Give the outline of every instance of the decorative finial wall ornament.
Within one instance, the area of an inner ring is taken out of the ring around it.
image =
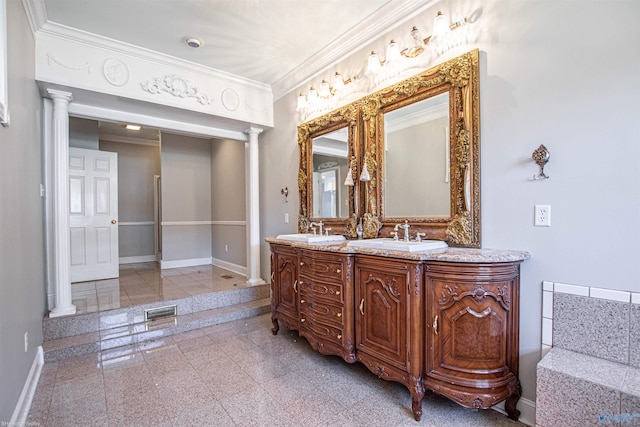
[[[542,143],[532,154],[532,158],[540,168],[539,174],[533,176],[533,180],[541,180],[550,178],[544,172],[544,167],[549,160],[550,154],[546,147]]]

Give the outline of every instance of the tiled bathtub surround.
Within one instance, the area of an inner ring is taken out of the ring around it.
[[[543,282],[542,356],[546,354],[552,346],[570,350],[587,355],[633,366],[640,367],[640,293],[629,292],[549,282]]]
[[[536,425],[540,427],[602,425],[619,425],[618,420],[630,419],[622,425],[640,425],[640,369],[635,367],[608,361],[555,347],[540,362],[537,367],[537,382]]]

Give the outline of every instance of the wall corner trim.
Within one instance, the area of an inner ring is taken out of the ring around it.
[[[8,425],[13,426],[11,425],[19,426],[26,425],[28,415],[36,390],[44,362],[43,346],[38,346],[36,354],[30,370],[24,385],[20,396]]]

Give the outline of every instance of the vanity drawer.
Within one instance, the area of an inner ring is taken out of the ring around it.
[[[318,252],[302,251],[299,263],[299,268],[300,274],[308,275],[326,281],[342,283],[343,279],[344,267],[343,262],[344,258],[338,255],[328,254],[319,254]]]
[[[301,298],[307,297],[308,300],[317,301],[317,298],[324,299],[337,304],[344,305],[344,292],[342,283],[329,283],[319,282],[312,279],[309,276],[301,275],[298,282],[298,286]]]
[[[341,328],[328,325],[316,320],[312,315],[305,315],[301,313],[300,326],[302,335],[305,329],[311,332],[316,340],[323,340],[332,342],[337,344],[342,345],[343,332]]]
[[[342,306],[315,301],[311,301],[302,296],[300,302],[300,307],[301,317],[311,317],[320,321],[342,328],[343,322],[344,311]]]

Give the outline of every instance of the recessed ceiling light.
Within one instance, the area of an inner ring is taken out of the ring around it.
[[[123,126],[128,130],[132,130],[137,131],[141,129],[141,125],[127,124]]]
[[[185,38],[185,43],[189,46],[193,48],[197,48],[201,47],[204,43],[204,41],[199,38],[192,36],[188,36],[186,37]]]

